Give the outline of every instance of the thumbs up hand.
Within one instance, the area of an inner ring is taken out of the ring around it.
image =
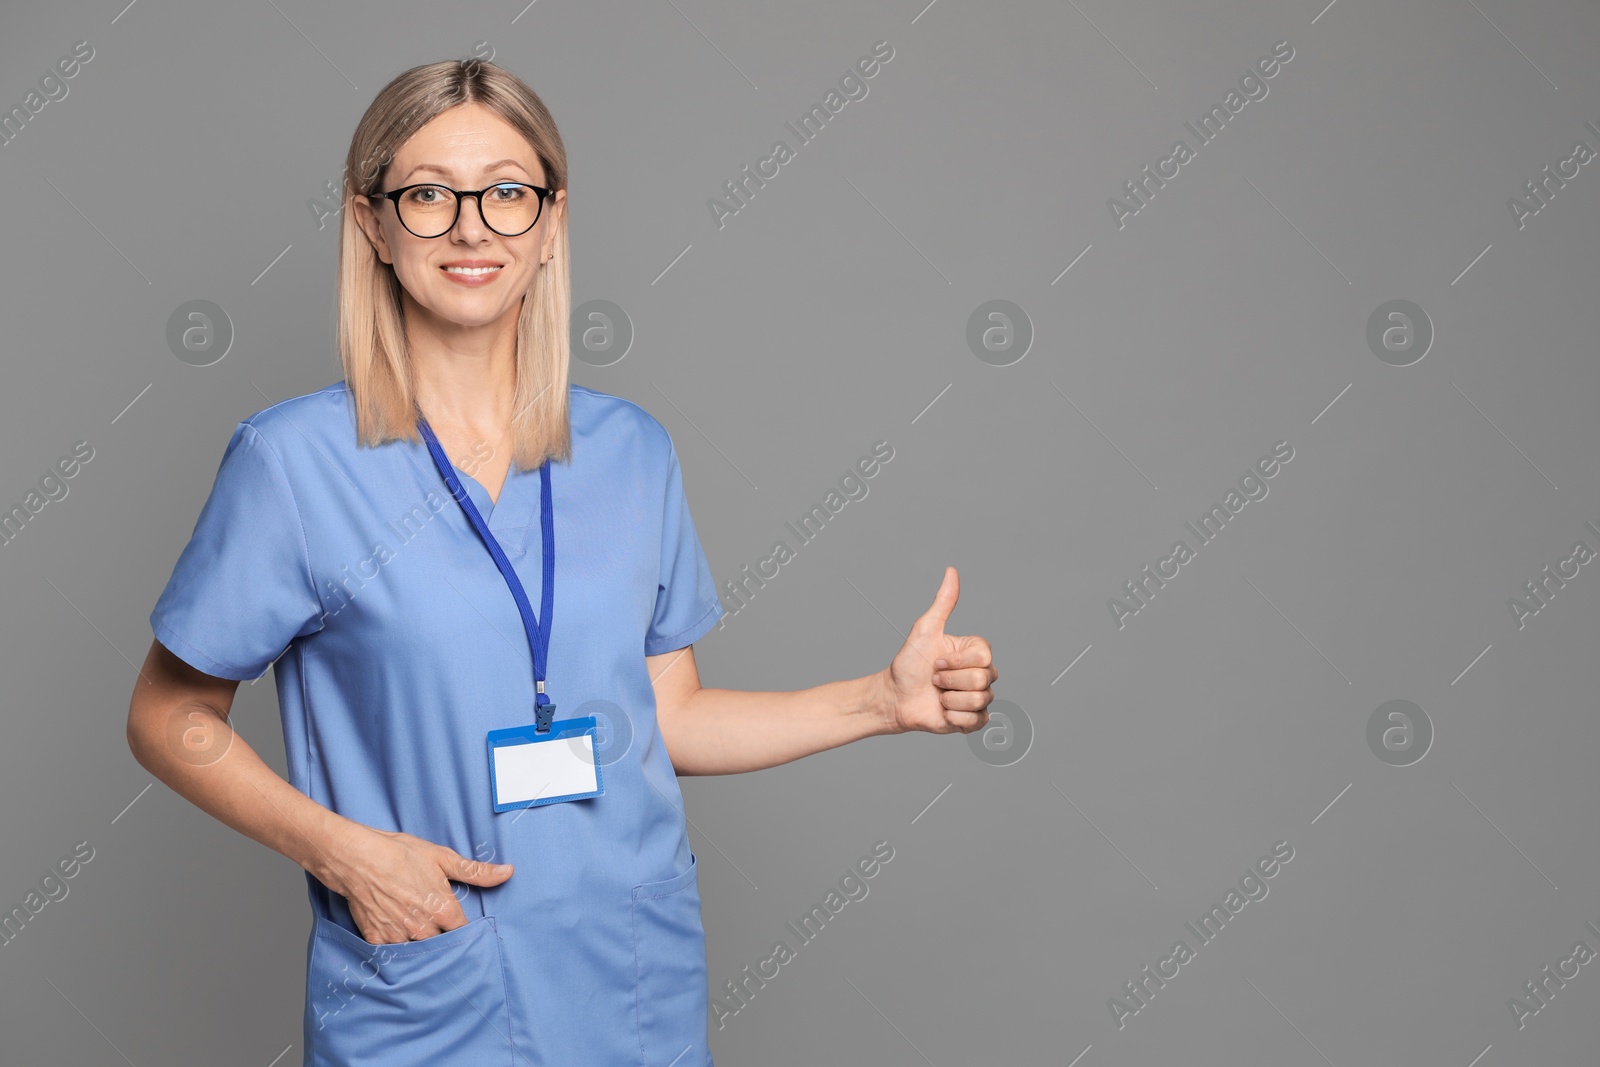
[[[952,636],[943,631],[959,595],[959,577],[954,567],[948,567],[931,607],[914,622],[909,635],[887,670],[888,699],[897,731],[919,730],[934,733],[969,733],[984,726],[988,719],[987,707],[994,697],[989,685],[998,678],[988,641],[980,636]]]

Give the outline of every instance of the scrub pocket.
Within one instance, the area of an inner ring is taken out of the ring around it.
[[[316,1067],[382,1067],[515,1064],[500,940],[494,916],[473,917],[466,925],[419,941],[374,946],[328,918],[316,917],[308,973],[306,1020],[307,1063]]]
[[[700,899],[697,883],[697,860],[692,852],[688,869],[670,879],[635,886],[631,894],[636,973],[636,1010],[642,1067],[711,1067],[707,1020],[707,975]]]

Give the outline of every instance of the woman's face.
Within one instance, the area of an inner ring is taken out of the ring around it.
[[[394,201],[355,196],[356,218],[383,262],[391,264],[406,295],[407,315],[432,316],[434,328],[447,333],[452,327],[477,328],[517,315],[536,274],[554,250],[556,226],[564,209],[565,189],[546,198],[537,223],[524,234],[508,238],[486,227],[475,197],[462,199],[456,225],[440,237],[418,238],[399,222]],[[496,182],[519,181],[548,188],[537,154],[515,129],[479,103],[468,103],[446,110],[422,127],[403,144],[388,167],[380,189],[387,192],[425,181],[456,189],[482,189]],[[446,271],[447,266],[498,267],[487,274],[463,276]]]

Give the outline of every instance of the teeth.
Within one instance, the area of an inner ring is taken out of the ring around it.
[[[500,269],[498,266],[492,267],[478,267],[474,268],[454,267],[448,266],[444,268],[447,272],[471,275],[479,275],[491,273]]]

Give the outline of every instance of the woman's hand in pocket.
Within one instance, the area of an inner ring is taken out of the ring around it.
[[[350,836],[339,850],[337,859],[319,879],[345,898],[362,938],[371,944],[392,944],[420,940],[466,925],[468,920],[451,887],[450,880],[486,887],[502,884],[514,872],[511,864],[490,864],[468,859],[448,847],[404,833],[361,827],[362,832]]]

